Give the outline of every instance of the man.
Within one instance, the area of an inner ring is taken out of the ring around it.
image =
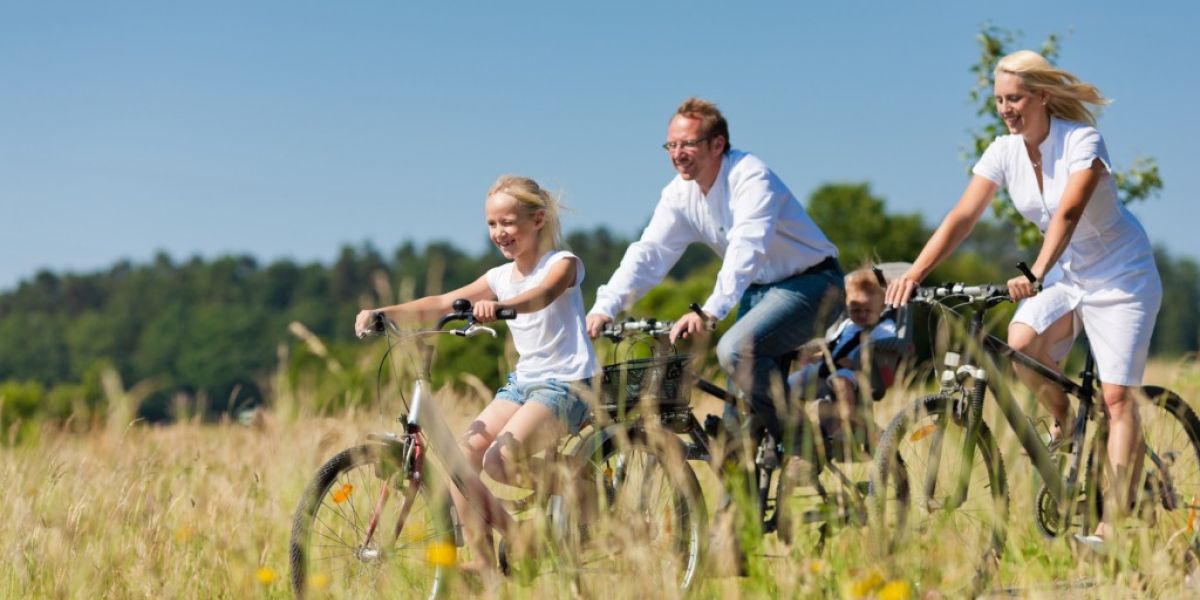
[[[713,291],[702,307],[703,316],[690,311],[679,318],[669,337],[672,342],[703,330],[739,306],[736,321],[716,347],[721,365],[775,438],[782,441],[785,428],[770,392],[773,379],[787,388],[780,358],[809,340],[824,317],[840,303],[844,276],[837,260],[837,249],[818,228],[782,181],[756,156],[730,148],[728,124],[714,103],[690,97],[679,107],[669,124],[665,147],[678,174],[663,190],[657,207],[640,240],[630,246],[609,282],[599,288],[595,305],[587,317],[588,334],[595,338],[607,323],[663,279],[691,242],[705,243],[724,260]]]

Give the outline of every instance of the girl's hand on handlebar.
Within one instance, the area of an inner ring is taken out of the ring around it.
[[[1013,302],[1017,302],[1024,299],[1031,297],[1037,294],[1039,290],[1039,286],[1036,280],[1031,282],[1025,275],[1020,275],[1011,279],[1007,283],[1008,292]]]
[[[359,312],[356,316],[354,329],[356,337],[363,338],[377,331],[375,326],[376,322],[376,316],[380,311],[377,309],[366,309]]]
[[[476,321],[483,323],[488,323],[499,319],[498,312],[505,308],[500,302],[489,300],[480,300],[473,305],[473,313]]]
[[[887,288],[885,296],[885,305],[896,307],[906,305],[913,294],[919,286],[919,280],[907,273],[891,281]]]
[[[669,335],[669,340],[673,345],[679,338],[688,339],[691,334],[710,331],[709,322],[714,321],[715,317],[706,314],[703,316],[694,312],[688,312],[677,320]]]

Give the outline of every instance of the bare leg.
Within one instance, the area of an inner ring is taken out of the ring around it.
[[[496,481],[519,487],[533,487],[533,478],[528,469],[530,458],[540,451],[554,447],[566,433],[565,426],[555,418],[553,411],[545,405],[535,402],[528,402],[512,415],[494,439],[483,458],[483,470]]]
[[[1034,358],[1057,372],[1061,373],[1061,369],[1050,354],[1053,347],[1073,335],[1073,314],[1068,314],[1058,320],[1040,334],[1027,324],[1016,322],[1010,323],[1008,335],[1008,344],[1015,349]],[[1033,392],[1038,401],[1054,417],[1055,425],[1051,431],[1056,440],[1065,433],[1061,428],[1070,427],[1070,407],[1065,392],[1059,387],[1032,371],[1014,363],[1014,371],[1023,384]]]
[[[1104,508],[1104,517],[1097,527],[1096,534],[1102,536],[1111,533],[1114,523],[1127,514],[1135,498],[1144,462],[1144,454],[1141,450],[1143,439],[1135,396],[1129,392],[1128,387],[1104,383],[1101,388],[1109,416],[1109,429],[1107,450],[1110,499]]]
[[[468,570],[478,570],[491,568],[495,564],[488,520],[495,521],[504,511],[479,478],[472,478],[463,482],[471,499],[467,499],[456,485],[448,485],[452,500],[463,527],[467,543],[475,555],[474,560],[461,566]],[[460,441],[460,445],[472,469],[477,473],[481,472],[484,457],[488,447],[493,443],[502,428],[521,407],[516,403],[502,400],[491,402],[471,424]]]
[[[486,452],[483,461],[483,467],[490,477],[505,484],[528,488],[543,489],[545,479],[551,475],[540,468],[537,473],[530,473],[531,457],[541,450],[553,447],[565,433],[565,427],[558,421],[550,407],[531,401],[526,403],[509,419]],[[535,537],[531,531],[518,531],[518,521],[511,520],[504,534],[509,547],[515,549],[519,556],[524,549],[532,547]]]

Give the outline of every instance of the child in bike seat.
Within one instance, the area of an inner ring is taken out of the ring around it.
[[[359,313],[356,322],[357,333],[367,329],[376,310],[398,322],[430,322],[451,311],[455,299],[471,300],[475,319],[485,323],[495,320],[501,309],[513,309],[517,316],[507,323],[519,358],[506,383],[468,428],[459,442],[471,467],[502,483],[530,487],[529,458],[540,451],[554,447],[563,435],[577,433],[591,412],[582,396],[598,366],[585,326],[585,315],[580,286],[584,277],[584,266],[577,256],[562,249],[557,200],[530,178],[502,175],[486,195],[485,212],[490,238],[504,257],[512,261],[492,269],[468,285],[448,293]],[[466,485],[471,497],[469,501],[450,486],[456,508],[477,554],[477,563],[460,567],[484,569],[495,566],[487,523],[512,525],[504,509],[477,478]]]
[[[875,354],[863,346],[873,346],[884,340],[895,340],[897,336],[896,322],[890,313],[884,314],[884,291],[872,270],[863,268],[846,275],[846,317],[833,327],[824,340],[817,340],[801,348],[798,360],[799,369],[789,376],[790,388],[803,397],[816,399],[821,433],[826,443],[841,447],[845,442],[844,428],[848,423],[854,432],[856,445],[862,448],[869,429],[866,416],[859,406],[860,374],[866,373],[874,400],[879,398],[894,379],[896,363],[894,351],[863,366],[863,354]]]

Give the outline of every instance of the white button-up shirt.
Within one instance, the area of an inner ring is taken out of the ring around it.
[[[1102,136],[1094,127],[1052,117],[1049,133],[1039,146],[1042,159],[1042,189],[1038,187],[1037,176],[1020,135],[1001,135],[990,145],[973,169],[973,173],[1007,188],[1018,211],[1045,233],[1060,204],[1071,175],[1091,167],[1094,160],[1099,159],[1107,170],[1112,168]],[[1087,288],[1098,289],[1122,279],[1143,277],[1155,272],[1152,247],[1142,226],[1119,200],[1115,180],[1107,174],[1096,187],[1058,264],[1073,280]]]
[[[695,181],[686,181],[677,175],[663,190],[651,220],[640,239],[628,248],[617,270],[607,284],[598,289],[596,303],[591,311],[613,318],[661,281],[691,243],[704,243],[724,259],[714,290],[703,306],[703,311],[723,319],[739,301],[744,291],[752,284],[774,283],[802,272],[829,257],[837,257],[837,249],[820,230],[781,180],[755,155],[732,149],[723,157],[720,172],[706,196]]]

